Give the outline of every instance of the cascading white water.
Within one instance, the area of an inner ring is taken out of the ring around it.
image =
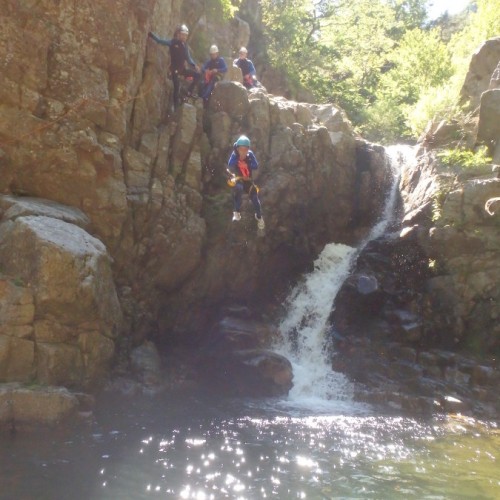
[[[356,248],[334,243],[327,244],[314,264],[314,270],[299,283],[286,300],[287,312],[279,327],[281,334],[280,344],[275,349],[289,359],[293,365],[294,375],[294,385],[289,395],[289,401],[301,405],[310,405],[332,400],[339,401],[351,399],[352,386],[344,375],[333,371],[329,359],[329,346],[325,335],[328,321],[336,295],[350,272],[358,256],[368,242],[382,235],[393,215],[398,189],[399,172],[401,164],[406,161],[411,149],[407,147],[394,147],[386,150],[388,160],[393,172],[393,183],[382,215],[370,232],[368,237]]]

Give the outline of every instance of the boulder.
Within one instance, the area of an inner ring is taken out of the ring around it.
[[[22,283],[19,277],[10,279],[0,276],[0,335],[6,335],[19,338],[31,338],[33,333],[33,327],[35,312],[33,293],[32,289]]]
[[[124,161],[123,162],[125,173],[125,179],[128,191],[130,192],[147,191],[150,184],[151,158],[148,156],[132,148],[128,147],[124,149],[123,157]]]
[[[480,104],[478,129],[477,136],[477,140],[494,146],[498,142],[500,141],[500,87],[499,89],[487,90],[481,95]]]
[[[213,391],[228,395],[258,397],[273,396],[287,394],[292,386],[293,373],[291,363],[284,357],[266,348],[270,345],[277,334],[276,328],[262,322],[245,317],[225,316],[218,322],[214,326],[200,347],[199,353],[198,370],[201,384]]]
[[[490,83],[489,85],[489,89],[496,89],[500,88],[500,61],[499,61],[491,77]]]
[[[204,384],[214,391],[227,395],[243,397],[264,397],[286,395],[292,387],[293,372],[291,364],[285,357],[271,351],[263,349],[243,349],[233,351],[217,357],[213,365],[205,363],[204,370]]]
[[[0,335],[0,382],[7,382],[14,381],[27,382],[33,380],[35,373],[35,343],[31,340],[23,339],[5,335]]]
[[[284,98],[280,97],[273,97],[270,101],[270,115],[271,125],[278,128],[283,127],[291,127],[293,123],[297,122],[295,115],[295,103]]]
[[[360,140],[356,140],[356,164],[357,168],[356,189],[356,211],[354,216],[357,220],[357,222],[365,226],[370,226],[374,225],[385,205],[391,184],[392,184],[393,174],[388,166],[389,162],[385,149],[383,147]]]
[[[218,353],[241,349],[260,348],[269,345],[276,336],[276,328],[261,322],[247,318],[240,318],[232,316],[226,316],[219,321],[212,330],[210,337],[210,345],[206,347],[212,350],[216,349]]]
[[[55,425],[66,419],[76,414],[80,403],[78,397],[64,388],[58,387],[43,387],[31,388],[23,387],[18,384],[0,384],[0,425],[8,425],[14,430],[17,426],[46,425]]]
[[[269,142],[271,126],[270,109],[270,100],[268,96],[262,92],[249,95],[249,106],[250,106],[248,118],[249,128],[249,135],[252,139],[252,143],[255,150],[261,151],[265,154],[269,154]]]
[[[70,223],[78,226],[86,230],[90,224],[89,218],[79,209],[60,204],[46,199],[3,195],[0,198],[0,211],[2,220],[13,220],[19,217],[32,215],[35,216],[44,216]]]
[[[231,118],[228,113],[222,111],[220,112],[214,112],[210,117],[210,122],[211,134],[210,139],[212,147],[223,150],[231,146],[231,127],[232,123]]]
[[[489,89],[491,79],[500,58],[500,36],[486,41],[482,44],[472,56],[467,74],[462,88],[460,97],[463,104],[467,103],[468,110],[474,111],[479,106],[482,93]]]
[[[241,121],[248,112],[249,108],[249,102],[248,93],[244,86],[240,83],[225,81],[221,81],[215,87],[209,102],[209,110],[212,112],[218,112],[223,111],[229,115],[233,120]]]
[[[25,216],[3,222],[0,226],[0,265],[32,290],[34,305],[33,331],[28,338],[36,343],[36,372],[40,380],[47,383],[76,385],[94,383],[104,373],[114,352],[114,340],[122,329],[122,316],[112,276],[110,258],[103,244],[79,227],[60,220],[42,216]]]

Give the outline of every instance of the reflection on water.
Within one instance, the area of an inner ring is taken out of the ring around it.
[[[286,414],[270,400],[265,410],[241,402],[164,401],[136,400],[133,404],[114,402],[102,407],[98,416],[99,424],[76,432],[54,432],[11,438],[3,435],[0,456],[0,499],[128,499],[161,498],[210,499],[301,498],[324,499],[337,498],[500,498],[500,434],[495,424],[488,424],[462,418],[445,418],[428,421],[407,417],[374,415],[367,412],[341,413],[326,415]]]

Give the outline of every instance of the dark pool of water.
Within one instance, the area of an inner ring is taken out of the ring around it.
[[[486,423],[460,417],[412,418],[405,416],[377,414],[365,408],[332,405],[328,411],[288,409],[277,401],[228,401],[187,398],[158,399],[142,398],[127,400],[107,397],[96,412],[96,422],[89,425],[1,436],[0,467],[0,499],[135,499],[168,498],[205,499],[310,498],[314,499],[361,498],[500,499],[500,432],[494,422]]]

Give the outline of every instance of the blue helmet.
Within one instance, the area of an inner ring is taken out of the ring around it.
[[[242,146],[249,147],[250,147],[250,140],[247,136],[243,135],[241,135],[237,140],[234,145],[236,147]]]

